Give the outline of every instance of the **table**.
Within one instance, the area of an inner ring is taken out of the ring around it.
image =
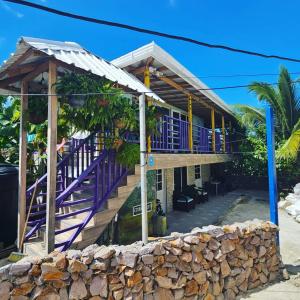
[[[211,184],[214,184],[216,188],[216,197],[218,194],[218,185],[221,184],[221,181],[211,181]]]

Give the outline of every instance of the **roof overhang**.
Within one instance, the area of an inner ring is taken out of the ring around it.
[[[141,80],[143,80],[143,74],[146,67],[148,64],[151,75],[151,90],[168,103],[175,106],[186,110],[187,106],[187,100],[188,94],[193,95],[194,100],[193,109],[194,113],[201,116],[205,114],[207,115],[207,109],[214,108],[218,112],[233,117],[233,113],[227,104],[216,94],[211,90],[201,81],[181,64],[162,48],[153,42],[113,60],[112,64],[122,68],[135,75]]]
[[[108,79],[129,92],[134,92],[135,96],[141,93],[149,93],[155,100],[163,102],[158,96],[149,89],[133,75],[103,59],[89,52],[76,43],[70,42],[62,42],[33,38],[20,38],[17,44],[16,52],[12,54],[8,60],[0,67],[0,88],[7,91],[18,92],[20,89],[21,82],[28,74],[37,73],[32,79],[30,84],[33,90],[41,90],[40,82],[43,77],[47,82],[47,73],[42,73],[48,71],[48,61],[51,59],[56,61],[58,66],[58,75],[62,75],[67,71],[73,70],[79,72],[84,72]]]

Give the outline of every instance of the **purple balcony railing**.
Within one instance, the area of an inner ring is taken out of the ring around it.
[[[197,153],[206,153],[210,151],[209,144],[209,129],[198,125],[193,125],[193,151]]]
[[[189,123],[186,121],[176,118],[164,115],[158,123],[157,129],[158,133],[151,136],[151,147],[152,151],[167,152],[185,152],[189,151],[188,137],[188,133]]]
[[[217,153],[222,152],[222,134],[218,131],[216,129],[215,136],[215,148]]]

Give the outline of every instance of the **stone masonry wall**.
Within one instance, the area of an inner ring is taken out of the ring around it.
[[[237,295],[267,283],[276,279],[282,266],[275,242],[276,238],[277,226],[267,222],[259,223],[251,222],[222,227],[210,226],[201,229],[196,227],[190,234],[182,234],[174,233],[169,237],[148,244],[144,246],[140,242],[127,246],[105,246],[91,245],[82,251],[72,250],[63,253],[55,252],[43,258],[29,257],[9,266],[0,269],[0,300],[24,300],[28,299],[45,300],[85,299],[96,300],[106,299],[115,300],[133,300],[203,299],[208,300],[235,299]]]

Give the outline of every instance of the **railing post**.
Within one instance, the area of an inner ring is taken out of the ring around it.
[[[189,149],[192,153],[193,149],[193,122],[192,105],[192,97],[190,94],[188,97],[188,113],[189,129],[188,133],[189,141]]]
[[[275,143],[274,120],[274,115],[273,108],[269,104],[266,108],[266,120],[267,142],[268,165],[269,196],[270,206],[270,219],[274,224],[278,225],[278,207],[277,203],[278,199],[277,182],[276,168],[275,159]]]
[[[146,167],[146,159],[145,157],[146,153],[145,126],[145,95],[143,92],[143,94],[139,96],[139,112],[140,134],[140,157],[141,179],[141,199],[142,221],[142,240],[145,245],[148,241],[148,229],[147,206],[147,190]]]
[[[216,153],[216,142],[215,125],[215,111],[213,107],[211,110],[211,128],[212,134],[211,138],[212,144],[212,152]]]
[[[17,242],[18,248],[21,252],[21,247],[23,232],[25,228],[26,210],[26,187],[27,153],[27,131],[26,131],[28,103],[28,96],[24,94],[28,94],[28,82],[21,81],[21,106],[20,129],[19,152],[19,163],[18,186],[18,223]]]
[[[225,119],[223,114],[222,117],[222,130],[223,142],[222,146],[224,154],[226,151],[226,141],[225,126]]]

